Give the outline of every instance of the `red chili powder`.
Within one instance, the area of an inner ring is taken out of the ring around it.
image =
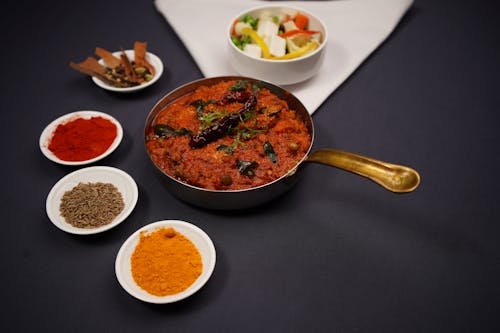
[[[48,149],[61,160],[70,161],[82,161],[94,158],[102,154],[110,147],[117,135],[117,128],[115,124],[109,120],[102,117],[91,117],[90,119],[78,118],[74,120],[58,125],[51,138]]]

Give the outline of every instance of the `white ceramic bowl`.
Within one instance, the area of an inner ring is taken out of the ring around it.
[[[134,92],[145,88],[155,83],[161,76],[163,72],[163,64],[159,57],[152,53],[146,51],[146,59],[155,69],[155,73],[153,77],[150,81],[144,83],[137,86],[129,87],[122,88],[113,86],[95,77],[91,77],[95,84],[102,88],[110,91],[126,93]],[[125,50],[127,56],[132,62],[135,58],[134,50]],[[123,51],[118,51],[113,53],[114,56],[119,57]],[[103,59],[100,59],[99,62],[102,65],[107,66]]]
[[[103,232],[116,226],[125,220],[133,210],[138,200],[138,188],[133,178],[122,170],[110,167],[102,166],[94,166],[80,169],[69,174],[58,181],[53,187],[49,193],[46,200],[46,211],[49,218],[54,225],[63,231],[74,234],[85,235]],[[114,220],[107,224],[96,228],[78,228],[67,222],[61,214],[59,209],[63,195],[81,182],[86,183],[90,182],[93,183],[97,182],[112,183],[122,195],[125,206],[118,216],[116,216]]]
[[[289,6],[269,5],[255,7],[242,12],[231,19],[226,32],[226,38],[228,43],[230,63],[235,71],[244,76],[252,77],[279,85],[288,85],[298,83],[311,78],[319,71],[324,60],[328,35],[326,27],[319,17],[301,8]],[[234,45],[231,39],[231,33],[233,25],[236,19],[242,17],[247,14],[257,17],[261,12],[267,12],[273,15],[281,14],[284,10],[292,10],[300,12],[309,17],[309,30],[317,30],[321,32],[322,36],[322,40],[320,46],[312,52],[298,58],[286,60],[276,60],[260,58],[256,58],[248,55]]]
[[[216,255],[215,248],[212,241],[206,233],[198,227],[185,221],[173,220],[164,220],[146,225],[135,232],[124,242],[117,255],[115,263],[115,273],[120,284],[129,294],[138,299],[146,302],[159,304],[176,302],[190,296],[199,290],[208,281],[214,270],[216,259]],[[131,257],[140,239],[140,232],[151,232],[162,227],[172,227],[176,231],[180,233],[190,240],[196,247],[200,253],[203,266],[201,274],[194,283],[185,290],[177,294],[164,296],[156,296],[150,294],[138,286],[134,280],[131,270]]]
[[[39,145],[42,152],[47,158],[57,163],[67,165],[83,165],[92,163],[102,159],[112,153],[119,145],[123,137],[123,129],[120,123],[113,117],[105,113],[95,111],[83,110],[74,112],[61,116],[53,121],[43,130],[39,140]],[[89,119],[93,117],[102,117],[112,122],[117,128],[117,134],[115,139],[107,150],[100,155],[88,160],[80,161],[69,161],[61,160],[48,149],[53,132],[56,130],[57,126],[78,118]]]

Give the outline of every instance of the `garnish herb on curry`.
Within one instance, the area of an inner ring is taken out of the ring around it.
[[[210,86],[202,86],[170,104],[158,114],[146,137],[147,148],[155,164],[166,173],[179,180],[198,187],[214,190],[239,190],[262,185],[278,179],[294,168],[307,152],[311,142],[311,136],[306,126],[294,110],[290,110],[286,102],[265,88],[245,81],[230,80]]]

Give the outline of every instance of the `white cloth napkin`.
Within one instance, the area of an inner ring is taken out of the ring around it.
[[[276,4],[289,5],[307,10],[319,16],[326,25],[329,33],[329,37],[324,64],[319,74],[304,82],[284,87],[298,97],[311,114],[312,114],[334,90],[342,84],[348,77],[390,34],[411,5],[414,0],[351,0],[329,1],[284,1],[274,2],[255,0],[155,0],[156,7],[176,32],[198,65],[205,77],[237,74],[229,64],[225,34],[231,20],[240,13],[252,7],[268,4]]]

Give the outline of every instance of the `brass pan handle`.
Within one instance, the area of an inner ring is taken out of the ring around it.
[[[416,189],[420,183],[420,176],[417,171],[409,167],[393,164],[356,154],[335,149],[321,149],[311,153],[305,161],[319,163],[335,167],[361,175],[370,179],[387,189],[393,192],[400,193],[410,192]]]

